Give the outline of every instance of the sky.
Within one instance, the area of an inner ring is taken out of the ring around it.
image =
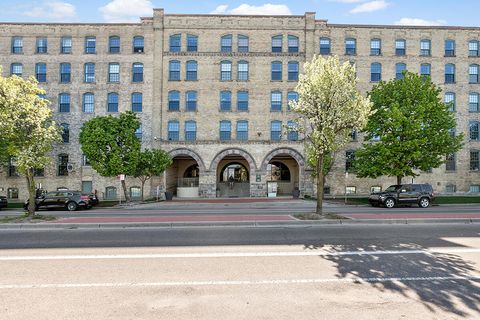
[[[361,24],[426,25],[480,26],[478,15],[480,11],[480,0],[282,0],[278,1],[268,0],[262,1],[242,0],[238,1],[230,0],[197,0],[193,1],[179,0],[174,1],[160,0],[0,0],[0,22],[138,22],[140,16],[152,16],[152,8],[164,8],[166,13],[201,14],[213,13],[218,14],[291,14],[302,15],[306,12],[316,12],[316,19],[326,19],[331,23]]]

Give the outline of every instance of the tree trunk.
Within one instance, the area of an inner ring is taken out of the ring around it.
[[[320,155],[317,160],[316,168],[317,174],[317,199],[316,214],[321,215],[323,215],[323,210],[322,212],[323,207],[324,179],[323,167],[324,157],[323,155]]]
[[[28,169],[26,173],[27,187],[29,195],[28,212],[28,216],[34,216],[35,214],[36,200],[35,202],[36,194],[36,189],[33,172],[33,169],[29,170]]]
[[[125,180],[122,180],[121,183],[123,190],[125,198],[125,201],[128,202],[130,201],[130,198],[128,194]]]
[[[141,178],[140,181],[141,179],[141,200],[143,203],[144,199],[144,185],[146,181],[146,180]]]
[[[401,176],[397,176],[397,185],[401,185],[402,183],[401,182],[403,177]]]

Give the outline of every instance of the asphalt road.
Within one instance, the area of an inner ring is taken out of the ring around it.
[[[246,215],[250,214],[269,215],[279,215],[283,214],[288,215],[299,213],[314,212],[316,203],[313,201],[290,201],[286,202],[269,202],[247,203],[192,203],[166,202],[137,205],[126,207],[102,208],[94,208],[90,210],[82,210],[71,212],[60,210],[40,210],[39,213],[62,217],[114,216],[125,215],[144,216],[159,215],[182,215],[203,214],[214,215],[237,214]],[[425,209],[416,207],[402,207],[390,209],[374,207],[363,205],[357,206],[334,203],[326,203],[323,210],[327,213],[348,214],[359,214],[363,213],[372,214],[378,214],[407,213],[411,214],[420,213],[480,213],[480,205],[445,205],[433,206]],[[23,214],[23,210],[8,210],[0,211],[0,216],[10,216]]]
[[[284,228],[252,228],[104,229],[0,231],[0,319],[7,319],[252,319],[480,319],[480,227],[476,225],[426,225],[355,225]]]

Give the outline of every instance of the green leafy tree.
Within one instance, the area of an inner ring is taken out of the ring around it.
[[[462,148],[463,134],[456,136],[451,131],[456,125],[454,114],[448,110],[449,106],[442,102],[440,95],[441,89],[431,82],[430,78],[425,78],[417,74],[406,72],[403,79],[381,82],[375,86],[369,94],[373,107],[374,113],[369,120],[365,130],[365,140],[370,142],[364,143],[362,149],[357,150],[355,165],[357,176],[375,178],[381,176],[393,176],[397,178],[397,184],[401,184],[402,178],[408,176],[418,176],[418,170],[429,170],[437,167],[446,161],[446,155],[454,153]],[[381,139],[377,142],[370,141]]]
[[[331,154],[343,147],[349,140],[352,130],[362,130],[370,113],[371,104],[368,98],[363,97],[358,90],[355,67],[347,62],[341,64],[337,56],[325,58],[314,56],[313,61],[304,65],[304,74],[301,74],[296,90],[299,94],[299,100],[290,102],[291,109],[301,117],[297,120],[299,131],[304,133],[306,142],[306,153],[310,163],[313,161],[316,174],[317,194],[316,214],[322,215],[325,162]]]
[[[8,158],[14,158],[18,172],[26,178],[29,199],[28,214],[32,217],[35,213],[35,204],[36,186],[34,178],[35,169],[43,168],[52,160],[49,154],[52,150],[54,142],[61,140],[59,127],[53,120],[53,112],[49,107],[49,101],[40,97],[45,91],[38,87],[37,81],[33,78],[25,79],[15,76],[5,78],[0,76],[0,137],[0,151],[2,155],[0,160],[4,161]]]
[[[154,149],[152,150],[146,149],[139,153],[139,160],[134,172],[133,171],[133,176],[137,178],[141,181],[141,201],[145,200],[144,199],[144,185],[151,177],[160,175],[171,165],[172,161],[168,153],[163,150],[159,149]]]
[[[110,115],[108,116],[96,117],[84,123],[81,129],[79,139],[82,146],[82,151],[90,161],[92,168],[96,170],[101,176],[111,177],[123,174],[132,176],[135,171],[139,158],[141,144],[135,133],[136,129],[140,126],[140,122],[133,112],[125,112],[116,117]],[[125,180],[122,180],[122,186],[126,201],[130,200],[127,190]]]

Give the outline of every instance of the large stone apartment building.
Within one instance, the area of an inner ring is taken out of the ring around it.
[[[147,195],[165,190],[184,196],[216,197],[241,196],[265,197],[272,182],[277,184],[277,195],[291,195],[296,189],[303,195],[312,195],[315,189],[310,169],[306,164],[302,136],[287,130],[295,126],[294,115],[288,110],[288,101],[298,97],[295,88],[303,64],[315,55],[337,55],[343,60],[355,63],[361,92],[366,92],[378,81],[401,77],[403,69],[428,75],[442,88],[445,101],[449,102],[457,120],[456,133],[463,132],[466,136],[464,148],[440,167],[420,174],[414,181],[431,183],[438,193],[480,193],[480,173],[479,102],[480,28],[454,27],[420,27],[330,24],[325,20],[315,20],[315,12],[297,16],[252,16],[164,14],[163,9],[155,9],[152,16],[134,24],[0,23],[0,64],[3,68],[3,75],[35,76],[46,91],[57,120],[64,128],[63,142],[56,145],[52,157],[52,164],[39,173],[37,180],[48,191],[64,188],[88,191],[97,190],[101,198],[114,199],[121,195],[118,179],[101,177],[91,168],[82,153],[77,139],[83,122],[93,117],[131,110],[137,113],[142,124],[137,133],[144,147],[166,149],[173,158],[173,165],[163,176],[153,179],[147,187]],[[333,168],[326,181],[326,193],[331,195],[366,194],[394,183],[395,178],[359,179],[353,173],[347,174],[355,151],[363,141],[362,134],[352,133],[352,140],[343,151],[336,154]],[[24,198],[26,193],[24,179],[17,176],[14,161],[0,173],[0,193],[5,193],[11,198]],[[138,196],[140,182],[127,176],[127,184],[133,197]]]

